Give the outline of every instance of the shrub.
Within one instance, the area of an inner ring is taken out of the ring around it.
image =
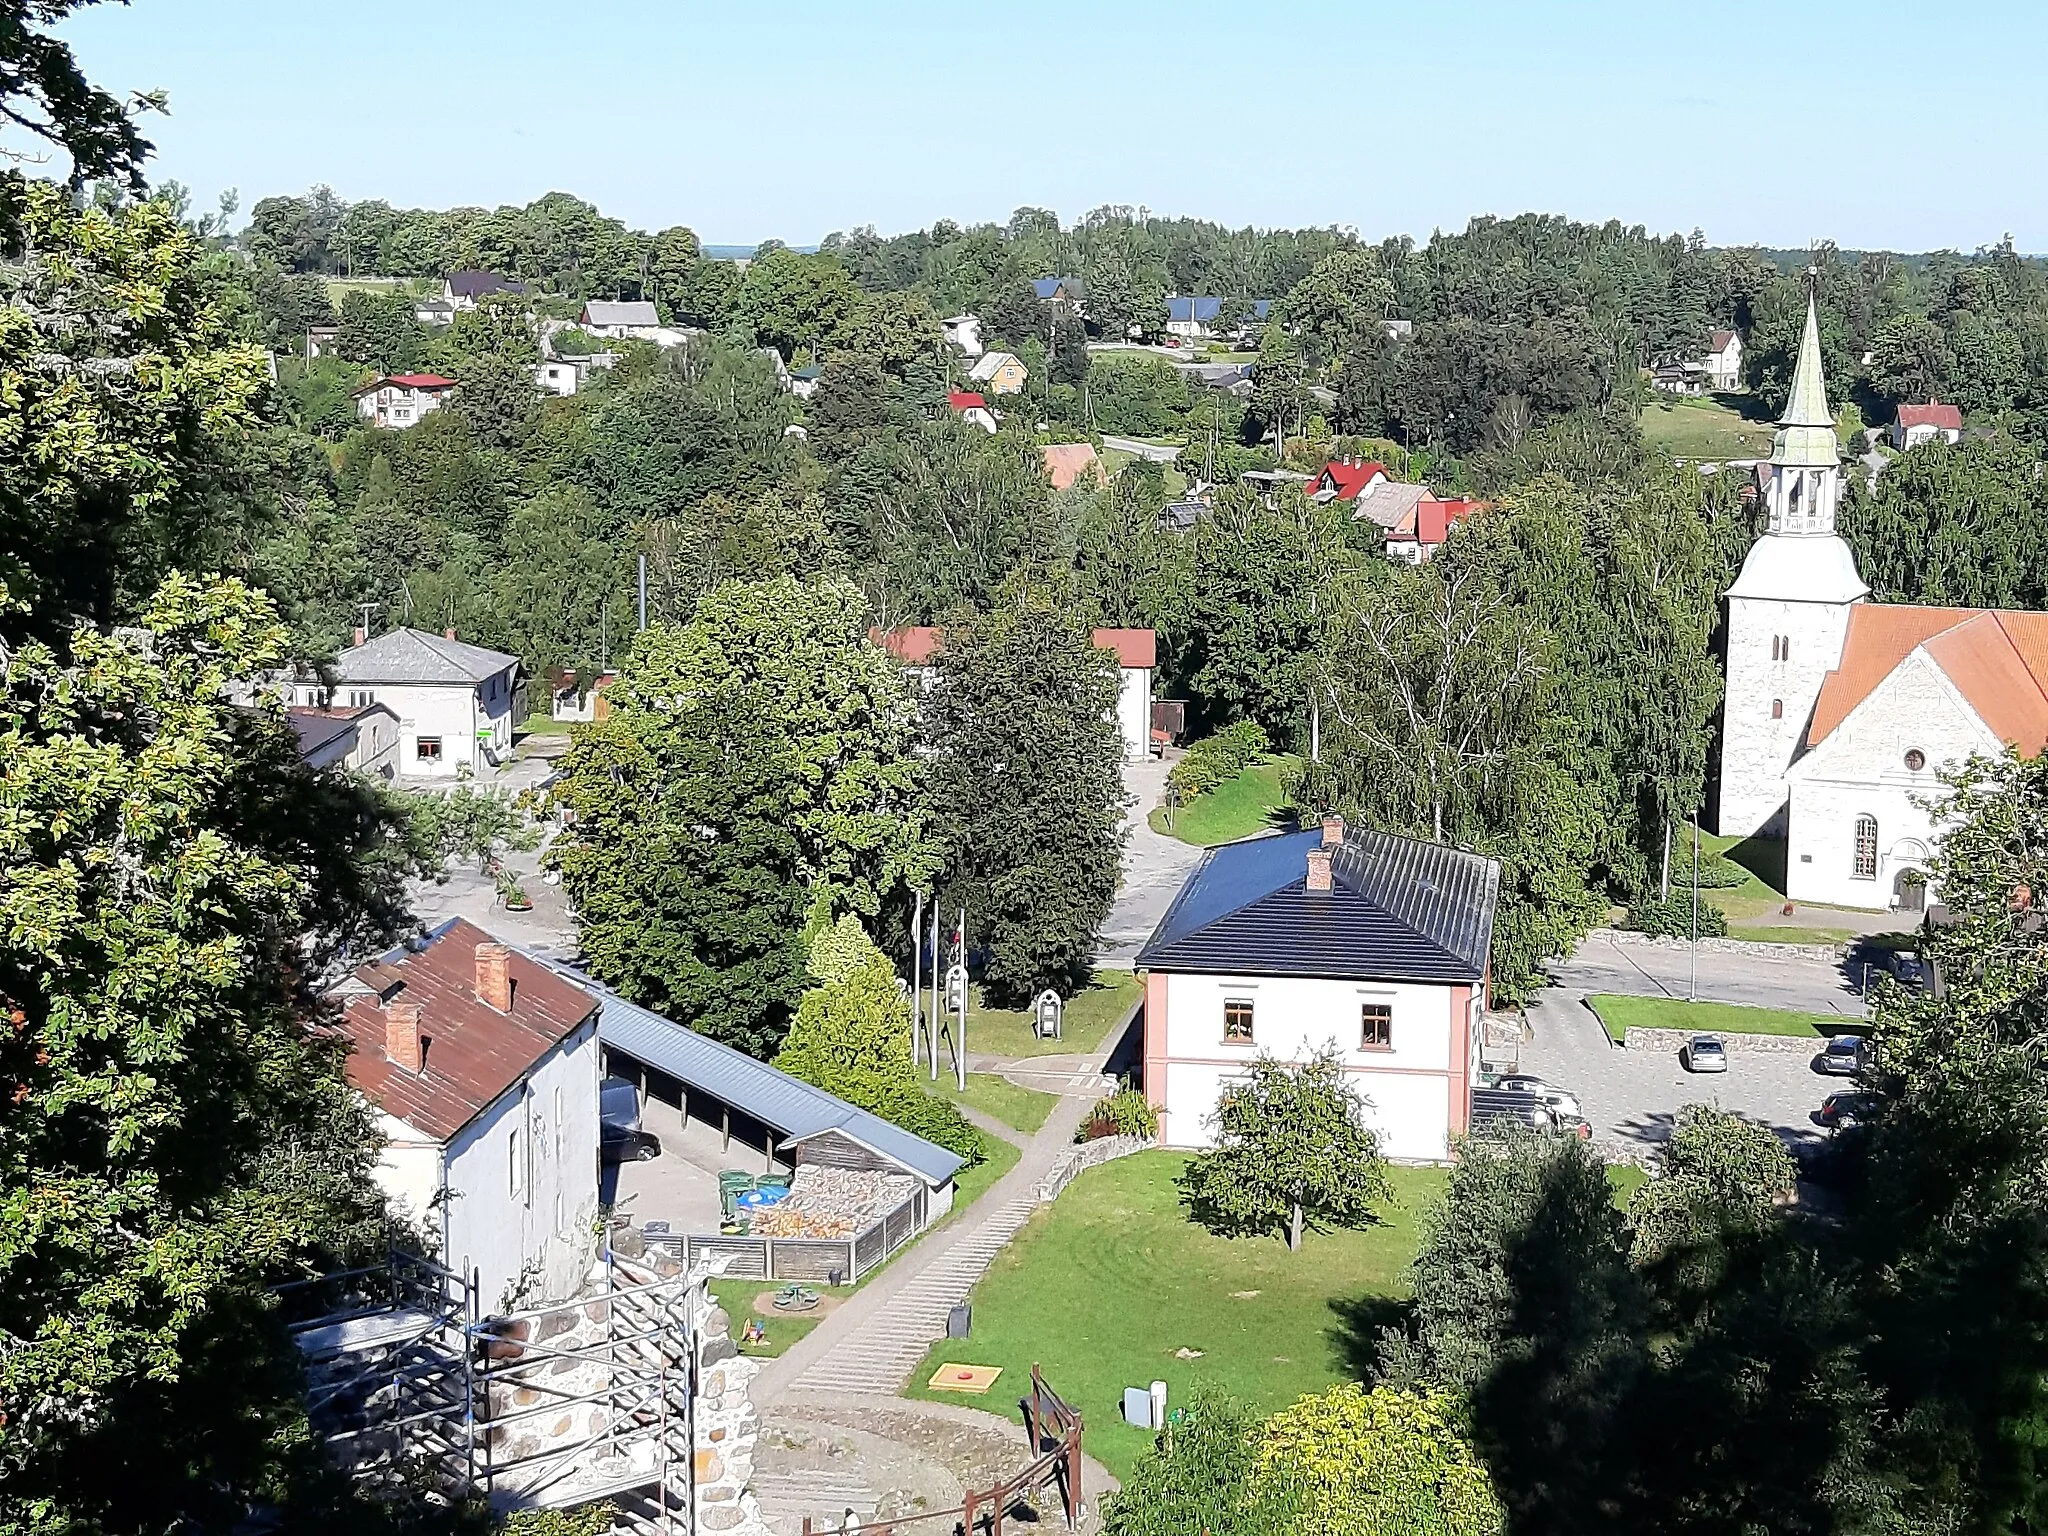
[[[1265,731],[1256,721],[1240,721],[1191,746],[1169,774],[1169,784],[1179,791],[1181,804],[1212,790],[1240,774],[1268,751],[1270,744]]]
[[[1076,1141],[1088,1141],[1119,1135],[1156,1137],[1158,1127],[1157,1114],[1141,1092],[1127,1084],[1113,1094],[1098,1100],[1076,1132]]]
[[[1644,900],[1630,907],[1623,925],[1627,929],[1653,935],[1685,938],[1691,936],[1693,919],[1692,897],[1689,892],[1674,891],[1670,901]],[[1703,900],[1698,903],[1698,935],[1702,937],[1724,937],[1729,932],[1725,913],[1709,902]]]
[[[839,1071],[816,1085],[912,1134],[961,1156],[970,1166],[986,1161],[987,1151],[983,1137],[952,1104],[925,1091],[912,1076],[852,1069]]]

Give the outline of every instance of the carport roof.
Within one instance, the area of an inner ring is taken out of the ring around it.
[[[791,1144],[834,1128],[937,1186],[954,1177],[965,1162],[958,1155],[910,1133],[819,1088],[627,1000],[582,973],[559,962],[535,956],[562,977],[599,999],[598,1035],[601,1042],[754,1117]]]

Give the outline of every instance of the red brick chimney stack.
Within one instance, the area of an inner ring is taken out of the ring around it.
[[[1327,849],[1341,846],[1345,839],[1346,824],[1341,816],[1332,813],[1324,816],[1321,822],[1322,839],[1321,847]]]
[[[475,992],[479,1001],[501,1013],[510,1014],[512,1003],[512,986],[509,974],[509,950],[504,944],[487,942],[478,944],[475,949]]]
[[[353,632],[353,644],[359,647],[366,643],[367,633],[365,627],[357,626]]]
[[[449,626],[444,631],[444,637],[448,640],[453,641],[457,639],[457,632],[454,626]]]
[[[393,1001],[384,1008],[386,1034],[385,1047],[387,1056],[393,1064],[410,1073],[417,1075],[423,1070],[423,1047],[421,1031],[421,1007],[418,1003]]]
[[[1310,850],[1307,855],[1306,890],[1312,893],[1321,892],[1327,893],[1333,889],[1333,882],[1330,850],[1324,847]]]

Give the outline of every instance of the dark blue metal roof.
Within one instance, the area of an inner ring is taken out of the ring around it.
[[[1255,975],[1264,974],[1359,979],[1477,982],[1486,972],[1500,873],[1497,861],[1448,847],[1377,832],[1349,832],[1332,854],[1333,889],[1314,893],[1306,890],[1306,855],[1322,842],[1319,830],[1251,840],[1209,850],[1135,960],[1140,969]]]
[[[1071,277],[1045,277],[1034,280],[1033,285],[1036,297],[1042,300],[1053,299],[1060,288],[1065,287],[1071,296],[1078,286]]]
[[[1214,320],[1220,311],[1222,299],[1214,296],[1176,296],[1166,298],[1169,323],[1186,323],[1191,321],[1206,324]],[[1262,322],[1267,319],[1271,308],[1271,300],[1254,300],[1250,307],[1253,318]]]
[[[598,1030],[600,1042],[739,1109],[778,1132],[787,1145],[835,1128],[886,1158],[914,1172],[936,1188],[955,1176],[964,1159],[828,1092],[629,1001],[571,967],[539,955],[530,956],[600,999]]]

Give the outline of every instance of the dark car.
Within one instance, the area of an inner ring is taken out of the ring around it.
[[[1868,1065],[1869,1055],[1868,1043],[1863,1037],[1855,1035],[1840,1035],[1832,1038],[1815,1060],[1816,1069],[1825,1074],[1856,1076]]]
[[[1928,967],[1917,952],[1909,950],[1899,950],[1892,953],[1888,967],[1901,985],[1916,989],[1924,988],[1929,984],[1930,974]]]
[[[1520,1126],[1547,1133],[1557,1133],[1588,1139],[1592,1129],[1582,1115],[1562,1108],[1533,1093],[1497,1087],[1475,1087],[1471,1092],[1471,1125],[1475,1132],[1489,1127]]]
[[[607,1077],[601,1081],[599,1096],[600,1152],[604,1162],[649,1161],[660,1156],[661,1146],[658,1137],[640,1127],[638,1088],[630,1079]]]
[[[658,1137],[653,1133],[637,1128],[618,1128],[603,1126],[600,1144],[601,1157],[606,1163],[639,1162],[650,1161],[660,1157],[662,1149]]]
[[[1880,1101],[1876,1095],[1862,1092],[1838,1092],[1827,1095],[1814,1117],[1820,1124],[1832,1128],[1861,1125],[1876,1113]]]

